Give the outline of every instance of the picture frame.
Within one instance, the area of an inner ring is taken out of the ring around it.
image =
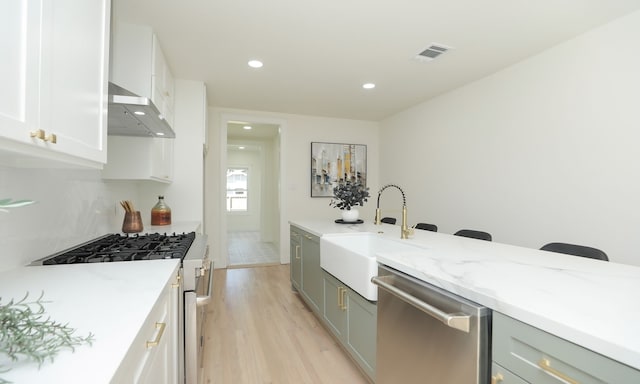
[[[367,145],[359,144],[316,142],[311,142],[311,152],[310,185],[311,197],[333,197],[333,189],[337,184],[346,180],[359,181],[366,187],[367,175]]]

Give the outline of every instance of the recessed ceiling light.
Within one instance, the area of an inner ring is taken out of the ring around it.
[[[240,146],[239,145],[238,149],[242,150],[246,148],[244,146]]]
[[[371,89],[375,88],[376,85],[373,83],[366,83],[361,86],[365,89]]]
[[[260,68],[264,65],[263,64],[261,61],[257,60],[250,60],[248,63],[249,66],[253,68]]]
[[[164,136],[165,134],[166,133],[159,132],[155,134],[158,136]]]
[[[136,115],[140,115],[141,116],[145,115],[145,112],[143,111],[134,111],[135,116]]]
[[[252,128],[253,127],[247,125],[242,128],[245,130],[251,130]]]

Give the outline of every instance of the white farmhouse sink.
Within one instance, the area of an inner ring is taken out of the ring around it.
[[[366,233],[348,234],[325,235],[320,238],[321,260],[321,267],[367,299],[373,301],[377,301],[377,286],[370,282],[371,278],[377,275],[378,265],[376,259],[376,254],[382,252],[423,252],[425,248],[405,243],[407,240],[385,238],[380,234]]]

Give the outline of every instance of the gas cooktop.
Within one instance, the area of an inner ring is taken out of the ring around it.
[[[130,235],[110,234],[79,246],[56,254],[42,261],[44,265],[109,262],[126,261],[184,258],[195,237],[195,232],[176,234],[169,235],[157,233],[142,235]]]

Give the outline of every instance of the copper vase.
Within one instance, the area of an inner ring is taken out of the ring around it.
[[[133,233],[142,232],[143,228],[142,220],[141,219],[141,215],[139,211],[133,212],[125,212],[125,215],[122,228],[122,232],[127,233]]]

